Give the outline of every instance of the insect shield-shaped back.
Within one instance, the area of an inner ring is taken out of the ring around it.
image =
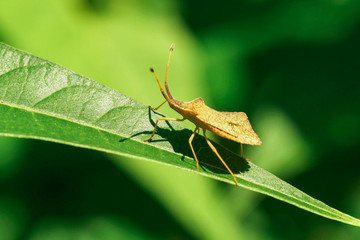
[[[220,112],[213,109],[207,106],[201,98],[198,98],[190,102],[186,103],[188,109],[192,111],[192,116],[186,117],[196,125],[202,128],[209,130],[222,137],[244,144],[256,145],[260,145],[261,141],[257,135],[253,130],[247,116],[244,112]]]
[[[216,115],[217,121],[214,123],[212,131],[222,137],[244,144],[255,145],[259,145],[262,143],[258,135],[254,132],[246,114],[243,112],[217,112],[218,114]]]

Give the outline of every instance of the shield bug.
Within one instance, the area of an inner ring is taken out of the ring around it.
[[[206,106],[202,98],[198,98],[189,102],[184,102],[174,99],[169,89],[167,81],[168,72],[171,55],[174,49],[174,44],[171,44],[165,77],[165,86],[166,94],[153,68],[149,69],[153,73],[158,84],[161,92],[165,99],[165,101],[156,108],[149,107],[155,111],[165,103],[168,103],[170,107],[183,116],[182,119],[162,117],[157,119],[152,135],[144,141],[149,141],[154,135],[159,121],[180,121],[189,120],[195,124],[196,126],[188,141],[196,163],[196,170],[199,166],[199,162],[195,153],[192,143],[195,135],[201,128],[205,139],[210,148],[216,155],[234,179],[235,185],[238,185],[236,178],[232,171],[228,166],[206,135],[207,130],[212,132],[222,137],[232,140],[241,144],[241,157],[246,160],[243,156],[243,144],[255,145],[259,145],[262,143],[258,135],[254,132],[246,114],[243,112],[220,112]]]

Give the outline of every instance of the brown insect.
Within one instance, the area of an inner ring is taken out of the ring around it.
[[[238,185],[238,183],[235,176],[231,170],[227,165],[211,142],[209,140],[206,135],[206,129],[222,137],[241,143],[241,157],[246,160],[243,156],[243,144],[258,145],[262,143],[257,135],[252,128],[246,114],[243,112],[220,112],[206,106],[202,98],[198,98],[190,102],[183,102],[173,98],[168,87],[167,78],[171,54],[174,48],[174,44],[171,44],[165,77],[165,84],[166,94],[164,91],[156,74],[152,68],[149,69],[154,75],[159,86],[161,92],[165,99],[165,101],[156,108],[149,107],[154,110],[159,109],[164,103],[168,102],[169,106],[184,117],[181,119],[161,117],[157,119],[154,129],[150,138],[146,139],[145,142],[150,140],[154,135],[158,122],[162,120],[169,121],[183,121],[187,119],[194,123],[197,126],[188,141],[196,162],[196,170],[200,165],[192,145],[193,140],[196,132],[200,133],[198,129],[202,128],[204,137],[208,145],[220,160],[232,176],[236,185]]]

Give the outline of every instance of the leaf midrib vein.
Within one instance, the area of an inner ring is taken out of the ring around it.
[[[126,135],[126,134],[122,135],[116,132],[94,125],[88,124],[84,122],[75,120],[76,119],[68,118],[64,117],[58,114],[48,114],[50,113],[43,111],[38,110],[40,109],[35,109],[27,107],[28,106],[16,105],[8,102],[2,101],[0,101],[0,104],[8,106],[14,108],[23,110],[28,112],[33,113],[41,114],[46,116],[63,120],[77,124],[83,126],[92,128],[96,130],[106,132],[110,134],[113,134],[120,137],[124,138],[131,137]],[[183,156],[180,154],[175,152],[168,149],[164,148],[145,142],[139,140],[135,138],[132,138],[131,140],[144,144],[158,148],[159,148],[165,151],[175,154],[179,156]],[[131,107],[135,109],[142,109],[139,107]],[[118,106],[121,107],[128,107],[126,106]]]

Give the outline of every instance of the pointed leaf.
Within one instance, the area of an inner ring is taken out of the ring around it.
[[[195,164],[189,147],[187,143],[191,131],[174,122],[169,123],[161,122],[155,136],[151,142],[143,142],[151,135],[156,119],[161,115],[148,109],[147,107],[120,93],[55,64],[15,49],[0,43],[0,135],[16,137],[38,139],[66,144],[144,160],[148,160],[176,167],[222,181],[234,184],[233,179],[209,148],[202,136],[196,136],[193,143],[200,161],[200,169],[195,171]],[[237,155],[216,144],[215,146],[238,178],[239,186],[268,195],[319,215],[355,226],[360,226],[360,220],[336,210],[313,198],[252,163],[243,160]]]

